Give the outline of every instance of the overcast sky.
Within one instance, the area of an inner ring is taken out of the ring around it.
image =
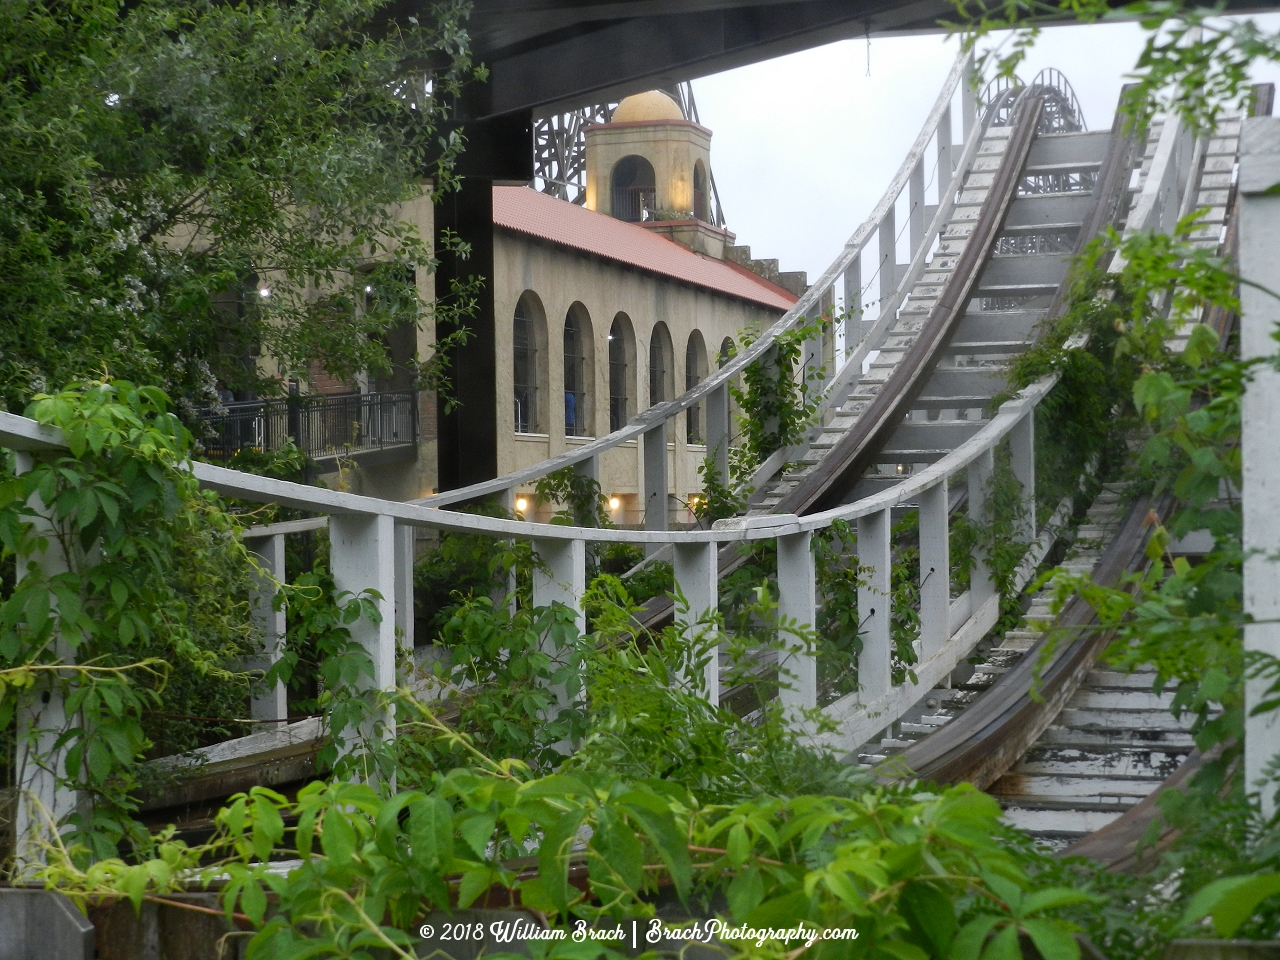
[[[712,166],[729,228],[756,258],[778,258],[782,270],[807,270],[811,281],[825,269],[882,195],[920,129],[955,58],[959,43],[937,36],[873,39],[869,46],[865,40],[845,41],[693,81],[701,122],[712,130]],[[1043,66],[1062,69],[1078,95],[1089,130],[1110,128],[1124,75],[1133,68],[1145,37],[1136,23],[1062,27],[1045,30],[1019,74],[1028,82]],[[1276,82],[1280,71],[1267,66],[1254,79]],[[1280,27],[1280,15],[1257,18],[1269,29]]]

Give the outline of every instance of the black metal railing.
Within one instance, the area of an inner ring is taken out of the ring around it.
[[[281,448],[289,438],[309,459],[320,462],[397,448],[413,449],[418,441],[418,393],[412,391],[358,394],[291,396],[287,398],[226,403],[224,412],[204,411],[201,416],[209,431],[202,441],[208,457],[227,460],[242,450],[272,451]]]
[[[630,222],[640,222],[650,219],[656,207],[656,188],[652,186],[636,186],[634,187],[614,187],[612,194],[612,214],[615,218]]]

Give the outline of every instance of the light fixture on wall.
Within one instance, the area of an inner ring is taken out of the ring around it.
[[[270,288],[266,287],[259,288],[259,294],[261,298],[266,298],[270,297],[271,293]]]
[[[522,514],[527,510],[528,502],[526,498],[522,497],[516,499],[515,504],[515,508],[517,512]]]
[[[612,512],[618,510],[621,504],[620,498],[616,496],[611,496],[608,501],[609,510]]]

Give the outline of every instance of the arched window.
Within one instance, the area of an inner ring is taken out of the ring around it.
[[[694,217],[701,221],[710,223],[711,219],[707,172],[702,160],[697,160],[694,166],[693,179]]]
[[[563,338],[565,436],[587,436],[591,434],[589,386],[592,380],[592,336],[589,315],[581,303],[574,303],[566,314]]]
[[[690,390],[699,385],[707,376],[707,361],[705,345],[700,331],[694,330],[690,335],[687,345],[685,360],[685,390]],[[688,443],[697,444],[705,442],[701,415],[702,402],[700,401],[686,410],[686,439]]]
[[[634,367],[634,336],[631,323],[626,314],[618,313],[611,326],[608,340],[609,360],[609,392],[610,432],[621,429],[634,414],[634,399],[631,384],[632,371]]]
[[[639,155],[629,155],[618,161],[611,174],[611,212],[615,218],[630,222],[638,222],[648,219],[656,207],[656,183],[654,170],[649,161]]]
[[[649,355],[649,402],[651,406],[674,398],[674,361],[671,340],[666,324],[660,321],[654,325],[651,333]]]
[[[525,291],[517,303],[513,318],[513,366],[514,428],[516,433],[536,433],[545,431],[542,403],[542,385],[545,381],[545,315],[538,297],[531,291]]]

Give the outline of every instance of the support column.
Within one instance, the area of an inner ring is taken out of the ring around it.
[[[727,384],[711,390],[706,396],[705,405],[707,417],[706,432],[707,455],[712,459],[721,482],[728,486],[729,478],[728,456],[730,435],[730,397]]]
[[[822,381],[810,381],[812,377],[825,366],[824,349],[825,333],[820,330],[806,340],[802,349],[802,387],[806,395],[822,393]],[[824,315],[828,315],[828,301],[833,291],[827,290],[820,293],[817,299],[810,318],[816,321],[821,319]]]
[[[908,193],[909,197],[909,224],[910,258],[914,258],[923,240],[926,226],[925,219],[925,187],[924,162],[922,157],[912,169],[909,179]]]
[[[435,198],[436,252],[440,264],[435,275],[437,302],[451,302],[450,282],[465,282],[470,276],[485,278],[477,297],[475,314],[460,321],[471,333],[466,343],[452,350],[450,373],[451,388],[459,403],[446,413],[443,397],[438,402],[438,489],[449,490],[498,476],[497,443],[498,409],[497,405],[496,328],[494,298],[493,181],[465,176],[456,190]],[[464,260],[445,249],[441,241],[447,229],[472,246],[469,258]],[[442,338],[453,330],[448,324],[437,323],[437,336]]]
[[[395,626],[398,633],[400,649],[412,659],[415,643],[414,630],[415,626],[414,607],[414,576],[416,533],[415,527],[406,525],[395,525]]]
[[[936,178],[938,189],[939,206],[945,203],[948,186],[954,173],[953,147],[952,140],[952,118],[951,107],[947,106],[940,118],[936,131],[936,144],[938,164]]]
[[[896,204],[890,206],[879,226],[878,237],[879,265],[878,284],[880,302],[872,313],[877,317],[883,313],[897,289],[896,254]]]
[[[44,863],[43,844],[49,842],[55,829],[80,808],[83,795],[68,784],[66,766],[69,744],[58,745],[58,739],[77,722],[66,715],[64,690],[58,682],[41,681],[21,697],[15,712],[15,763],[14,778],[18,793],[14,825],[18,876]],[[52,536],[52,525],[45,516],[45,508],[37,495],[30,504],[37,514],[31,519],[37,532],[48,537],[45,549],[17,559],[16,574],[20,582],[28,565],[33,560],[43,577],[52,577],[69,572],[70,565],[56,538]],[[64,638],[55,640],[57,657],[62,663],[75,663],[75,651]],[[17,452],[16,474],[25,474],[34,467],[30,453]]]
[[[921,660],[926,659],[939,651],[950,638],[949,607],[950,607],[948,486],[946,479],[921,493],[919,509],[920,628]]]
[[[859,656],[858,667],[860,694],[863,703],[869,703],[889,691],[891,683],[891,648],[890,625],[892,612],[890,542],[890,513],[888,509],[857,519],[857,554],[863,580],[858,590],[858,613],[862,638],[862,650]]]
[[[662,421],[644,432],[642,445],[643,471],[641,494],[644,513],[644,530],[668,530],[668,487],[666,422]],[[652,554],[658,549],[658,545],[649,543],[646,547],[646,554]]]
[[[1253,620],[1244,626],[1244,650],[1280,658],[1280,516],[1280,480],[1275,471],[1275,426],[1280,417],[1280,374],[1270,364],[1257,365],[1244,393],[1242,408],[1244,610]],[[1268,193],[1280,179],[1280,118],[1249,118],[1243,124],[1239,177],[1240,205],[1240,275],[1250,283],[1241,285],[1241,359],[1275,356],[1277,346],[1271,336],[1280,320],[1280,304],[1268,291],[1280,288],[1280,262],[1274,254],[1280,247],[1280,196]],[[1259,679],[1245,682],[1245,781],[1248,792],[1259,791],[1263,772],[1280,751],[1280,713],[1273,710],[1254,717],[1250,713],[1265,697],[1267,680]],[[1260,795],[1263,817],[1273,817],[1277,807],[1274,785]]]
[[[777,537],[777,554],[779,598],[778,613],[780,618],[795,622],[802,629],[813,630],[816,625],[816,576],[811,544],[811,533],[804,532]],[[796,720],[800,709],[811,709],[817,706],[816,659],[798,638],[784,634],[783,639],[788,649],[779,666],[791,674],[789,681],[791,689],[780,688],[779,697],[788,714]]]
[[[262,636],[263,658],[255,667],[266,671],[278,661],[286,633],[286,617],[284,609],[274,610],[275,582],[285,581],[285,544],[283,533],[247,540],[246,546],[264,572],[257,577],[252,600],[252,617]],[[287,694],[284,682],[278,682],[270,689],[264,689],[251,698],[251,715],[253,719],[274,724],[287,718]]]
[[[1034,542],[1037,535],[1035,484],[1035,414],[1033,410],[1026,414],[1010,432],[1009,437],[1013,473],[1021,486],[1020,503],[1022,515],[1018,520],[1016,534],[1019,539],[1028,543]]]
[[[977,527],[986,528],[992,523],[987,508],[991,478],[994,470],[993,450],[987,449],[968,466],[968,494],[970,519]],[[971,611],[976,614],[980,608],[996,592],[991,577],[991,571],[985,559],[985,551],[975,544],[970,579]]]
[[[586,586],[586,570],[585,541],[579,540],[534,539],[533,548],[539,562],[532,572],[532,601],[535,608],[549,607],[554,603],[562,604],[575,612],[575,624],[580,632],[585,631],[586,625],[583,602]],[[557,649],[551,637],[545,635],[542,639],[542,651],[554,660],[561,660],[565,654]],[[569,705],[568,691],[563,684],[552,686],[552,693],[561,707]]]
[[[846,358],[859,345],[867,328],[862,324],[865,318],[862,311],[861,254],[858,254],[843,274],[845,316],[844,320],[845,342],[845,354]]]
[[[363,688],[390,693],[396,689],[395,585],[395,524],[391,516],[334,515],[330,518],[331,568],[336,593],[360,594],[368,590],[376,591],[379,597],[372,599],[382,618],[377,624],[367,617],[361,617],[348,627],[352,638],[368,652],[373,664],[373,676],[358,681]],[[388,740],[395,737],[394,716],[387,710],[359,733],[368,740],[378,736]],[[345,753],[353,748],[351,731],[346,731]]]
[[[980,91],[979,87],[980,77],[977,71],[975,54],[971,53],[967,62],[963,79],[961,83],[962,123],[962,138],[966,143],[977,121],[977,108]]]
[[[710,621],[718,610],[717,579],[717,544],[709,543],[677,543],[673,545],[673,564],[675,581],[688,604],[688,610],[682,613],[677,610],[676,621],[685,639],[695,646],[701,639],[709,658],[705,668],[705,690],[708,701],[714,706],[718,705],[720,693],[717,631]],[[694,655],[703,651],[693,648]]]

